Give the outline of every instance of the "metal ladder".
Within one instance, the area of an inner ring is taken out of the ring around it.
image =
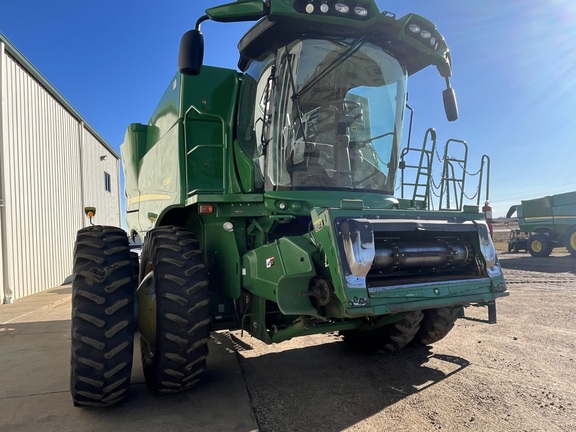
[[[400,195],[402,199],[412,200],[410,204],[416,208],[434,209],[433,196],[433,189],[440,188],[439,193],[434,194],[438,199],[438,210],[463,211],[465,197],[472,201],[476,198],[476,205],[480,207],[483,182],[485,185],[485,199],[489,202],[490,158],[486,155],[482,155],[480,168],[476,173],[470,174],[467,170],[468,146],[465,140],[450,139],[446,142],[442,159],[443,168],[439,186],[434,185],[432,168],[435,154],[439,157],[436,152],[437,137],[434,128],[429,128],[425,134],[422,147],[418,148],[408,146],[403,149],[400,156],[401,181],[400,190]],[[473,197],[467,197],[465,193],[466,176],[473,176],[479,174],[479,178],[476,193]]]
[[[414,206],[419,202],[423,202],[426,209],[431,208],[431,197],[430,193],[432,178],[432,173],[433,159],[436,149],[436,132],[433,128],[429,128],[425,134],[422,147],[418,148],[408,146],[402,150],[400,157],[401,179],[401,198],[405,198],[408,193],[408,189],[412,187],[412,194],[411,199]],[[418,164],[411,164],[407,163],[408,155],[414,153],[414,159],[419,159]],[[409,181],[409,177],[406,170],[416,170],[413,182]],[[430,140],[431,142],[431,149],[427,148]]]

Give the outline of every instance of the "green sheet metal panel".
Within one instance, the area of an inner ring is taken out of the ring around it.
[[[184,120],[186,174],[186,185],[188,197],[200,193],[231,193],[239,190],[238,183],[228,161],[232,160],[232,127],[234,120],[239,81],[237,72],[233,70],[204,66],[199,76],[182,76],[181,87],[180,116]]]
[[[559,194],[553,196],[553,211],[555,215],[560,215],[571,216],[576,218],[576,190],[575,192],[571,192]]]
[[[565,232],[568,227],[576,224],[576,192],[571,192],[553,195],[535,199],[522,201],[522,205],[518,210],[518,215],[521,229],[530,232],[543,228],[549,228],[561,234]]]
[[[545,197],[522,201],[522,204],[524,217],[552,217],[552,196],[547,196]]]

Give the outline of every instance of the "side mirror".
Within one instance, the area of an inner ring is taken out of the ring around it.
[[[446,116],[448,121],[452,122],[458,119],[458,108],[455,94],[454,89],[449,87],[443,91],[443,100]]]
[[[204,41],[202,33],[198,28],[187,32],[182,36],[179,49],[178,66],[179,72],[185,75],[197,75],[200,73],[203,62],[204,46]]]

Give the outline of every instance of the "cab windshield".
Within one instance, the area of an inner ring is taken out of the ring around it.
[[[401,125],[406,93],[406,73],[396,60],[377,46],[362,40],[305,40],[295,42],[279,50],[277,54],[272,122],[265,166],[266,190],[317,189],[371,190],[393,194],[402,129]]]

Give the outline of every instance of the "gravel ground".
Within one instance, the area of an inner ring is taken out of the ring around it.
[[[500,253],[511,296],[497,301],[498,324],[486,324],[487,312],[485,308],[469,307],[446,338],[427,348],[407,348],[393,355],[362,354],[350,350],[336,333],[298,338],[281,344],[268,346],[241,332],[229,333],[239,352],[241,366],[260,429],[264,432],[303,431],[516,431],[576,431],[576,319],[576,261],[562,250],[547,258],[534,258],[526,253]]]

